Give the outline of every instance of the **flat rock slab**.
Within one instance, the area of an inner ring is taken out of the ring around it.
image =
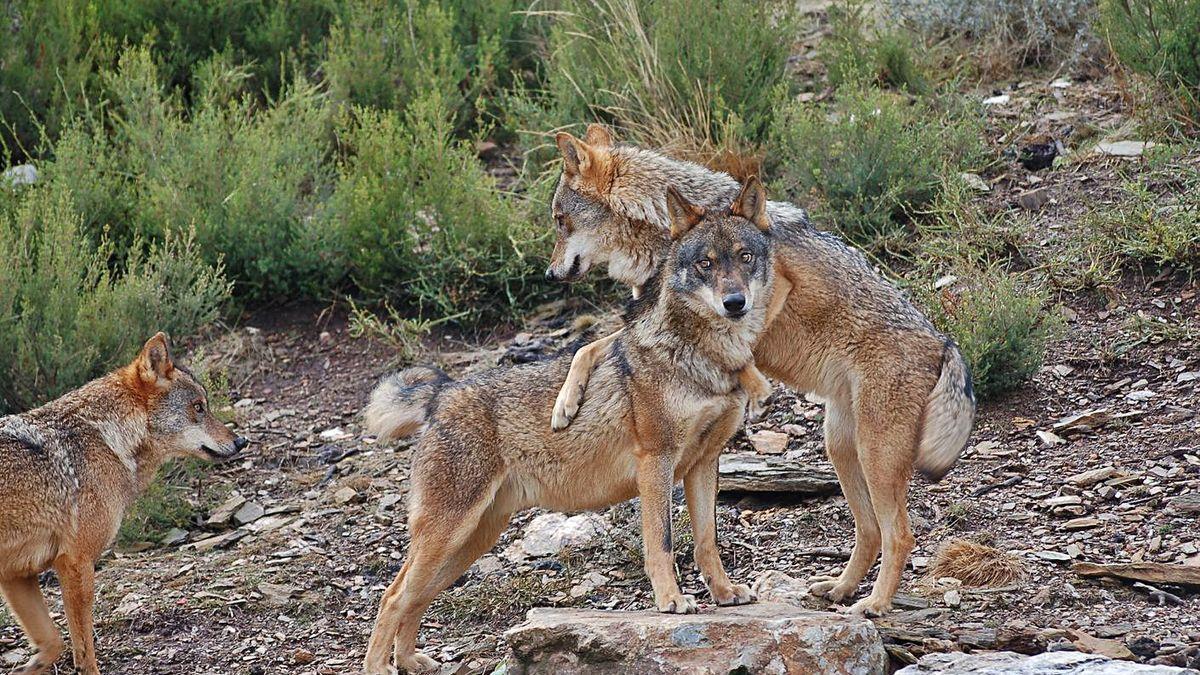
[[[750,453],[722,454],[719,461],[720,490],[726,492],[754,492],[787,493],[805,496],[824,496],[839,493],[841,488],[833,471],[818,469],[806,464],[776,456],[766,456]]]
[[[504,634],[512,652],[507,665],[507,675],[566,675],[636,673],[640,675],[726,675],[733,673],[780,675],[789,673],[866,675],[887,672],[887,658],[879,635],[870,620],[825,612],[813,612],[778,603],[760,603],[742,606],[708,609],[697,615],[675,615],[649,611],[630,612],[545,608],[531,609],[525,622]]]
[[[1200,671],[1176,667],[1149,665],[1115,660],[1102,656],[1071,651],[1045,652],[1035,656],[1026,656],[1012,652],[946,653],[932,654],[921,658],[917,664],[908,666],[898,671],[897,675],[1141,675],[1200,675]]]

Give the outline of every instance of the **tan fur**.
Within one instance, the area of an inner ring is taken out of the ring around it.
[[[748,586],[732,584],[717,554],[714,511],[718,454],[740,424],[746,400],[738,379],[752,360],[751,346],[764,325],[768,304],[761,303],[736,319],[720,316],[669,282],[681,271],[668,266],[627,326],[602,345],[603,356],[567,357],[490,371],[459,383],[441,382],[429,399],[428,381],[419,374],[390,376],[372,398],[372,407],[387,399],[404,414],[368,416],[371,432],[386,434],[397,428],[426,428],[414,451],[409,519],[410,545],[404,566],[383,596],[363,667],[370,674],[389,672],[389,657],[408,672],[434,669],[437,664],[414,650],[422,614],[439,591],[453,583],[477,557],[492,547],[513,513],[534,506],[566,511],[600,508],[640,495],[646,568],[660,612],[695,613],[696,598],[682,593],[675,578],[671,523],[671,489],[682,479],[694,528],[697,564],[717,604],[740,604],[754,599]],[[552,432],[550,416],[552,401],[573,362],[589,361],[592,374],[588,396],[568,430]],[[722,213],[715,224],[701,223],[687,236],[722,241],[723,223],[739,221]],[[770,293],[773,269],[768,257],[759,269],[766,293]],[[393,386],[403,380],[416,383],[402,388]],[[742,220],[742,232],[754,230]]]
[[[149,340],[133,363],[28,413],[0,418],[0,589],[35,650],[35,654],[17,673],[31,675],[49,671],[65,646],[38,587],[38,574],[53,566],[59,577],[76,668],[83,673],[98,673],[93,638],[94,563],[113,540],[125,511],[167,458],[184,455],[211,457],[202,445],[224,457],[246,445],[210,414],[203,388],[172,362],[165,336],[161,332]],[[204,401],[202,413],[194,410],[197,401]]]
[[[959,349],[943,336],[893,287],[872,270],[861,255],[833,236],[812,229],[803,210],[784,202],[766,203],[776,255],[776,277],[792,284],[778,313],[754,349],[755,363],[762,371],[800,391],[813,393],[826,402],[826,446],[855,519],[856,541],[850,561],[838,579],[814,585],[813,592],[840,602],[850,597],[882,551],[882,569],[871,594],[850,609],[875,616],[889,611],[913,542],[906,506],[908,485],[915,466],[936,480],[954,465],[969,434],[975,410],[969,374]],[[727,208],[740,192],[731,177],[643,149],[625,146],[594,146],[576,140],[591,162],[575,176],[565,168],[551,210],[562,220],[578,221],[578,227],[559,230],[554,254],[571,249],[577,274],[553,277],[574,281],[596,262],[607,262],[612,278],[634,285],[642,283],[627,260],[658,260],[665,252],[662,241],[672,190],[687,201],[707,209]],[[587,387],[586,372],[571,373],[570,385],[581,391]],[[555,257],[550,270],[562,268],[564,261]],[[611,171],[609,176],[587,175],[592,171]]]
[[[959,580],[967,587],[993,587],[1002,586],[1023,579],[1025,566],[1022,560],[1012,554],[978,542],[961,539],[953,539],[945,542],[937,549],[931,561],[929,575],[933,579],[952,577]]]

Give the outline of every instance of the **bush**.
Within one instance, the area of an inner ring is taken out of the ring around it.
[[[314,290],[306,285],[313,263],[310,250],[304,249],[305,233],[319,200],[328,193],[332,180],[330,111],[318,89],[299,79],[273,104],[260,108],[250,96],[227,101],[228,82],[238,80],[243,71],[235,67],[211,75],[198,97],[198,108],[188,116],[175,99],[162,94],[156,69],[147,50],[138,47],[123,54],[117,72],[104,74],[105,86],[114,103],[107,148],[100,155],[114,162],[119,177],[110,175],[110,192],[90,195],[89,202],[103,204],[102,212],[128,218],[129,234],[157,240],[177,231],[194,229],[198,248],[211,265],[222,260],[240,295],[252,300],[301,296]],[[98,131],[84,147],[93,150],[104,145]],[[95,165],[85,176],[107,170]],[[86,157],[73,160],[74,164],[87,164]]]
[[[915,214],[928,208],[940,193],[944,175],[961,171],[983,158],[981,123],[978,116],[959,110],[941,110],[926,102],[910,103],[906,98],[868,89],[851,88],[839,91],[836,102],[829,108],[794,102],[781,109],[773,129],[772,142],[776,194],[785,194],[794,201],[806,203],[816,196],[818,219],[829,222],[854,243],[872,250],[889,249],[910,236],[909,222]]]
[[[403,308],[438,315],[468,313],[467,323],[507,314],[517,307],[528,306],[545,292],[538,259],[528,253],[552,234],[550,226],[535,221],[519,200],[502,194],[475,156],[471,142],[453,140],[450,110],[435,90],[416,100],[405,113],[356,109],[339,123],[338,144],[352,152],[341,167],[336,188],[325,208],[321,233],[315,246],[329,255],[325,263],[333,286],[353,284],[367,299],[391,299]]]
[[[1061,324],[1055,313],[1047,312],[1048,292],[1045,287],[994,267],[961,272],[958,286],[926,294],[924,303],[931,319],[958,344],[971,369],[975,390],[982,400],[1015,388],[1036,373],[1042,364],[1047,343],[1058,331]]]
[[[0,166],[6,159],[19,160],[37,153],[45,132],[52,137],[88,96],[90,77],[97,53],[105,51],[93,6],[74,0],[14,0],[6,3],[0,30],[4,37],[0,44]]]
[[[0,219],[0,258],[8,261],[0,270],[0,414],[27,409],[58,396],[130,358],[148,336],[159,330],[178,335],[188,334],[215,319],[230,290],[219,267],[205,265],[190,238],[173,236],[146,248],[135,240],[120,271],[112,272],[107,265],[113,251],[106,241],[96,247],[84,233],[69,192],[40,186],[12,199]]]
[[[831,34],[821,43],[822,59],[826,65],[829,84],[837,89],[850,85],[877,85],[901,89],[918,94],[928,93],[930,87],[925,65],[914,52],[915,40],[900,31],[880,32],[869,30],[866,8],[861,3],[847,2],[830,6]]]
[[[984,58],[993,64],[992,71],[1002,64],[1021,66],[1025,64],[1042,62],[1085,40],[1093,17],[1096,0],[884,0],[884,12],[892,21],[911,28],[932,39],[954,38],[972,42]]]
[[[795,25],[792,3],[780,1],[736,0],[708,5],[703,10],[687,0],[575,0],[566,2],[551,31],[546,68],[548,93],[561,121],[574,123],[599,117],[627,130],[630,140],[656,147],[667,147],[704,160],[721,149],[762,142],[786,87],[785,71]]]
[[[1140,92],[1148,101],[1147,106],[1152,128],[1162,126],[1163,108],[1173,110],[1179,126],[1194,134],[1200,127],[1200,0],[1103,0],[1100,13],[1102,30],[1109,44],[1121,63],[1136,72],[1165,84],[1156,91]]]

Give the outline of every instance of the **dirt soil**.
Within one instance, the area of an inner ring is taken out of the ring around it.
[[[1059,297],[1067,325],[1037,376],[1014,394],[982,404],[970,445],[958,466],[938,485],[915,481],[909,503],[918,544],[894,615],[886,625],[913,627],[894,654],[995,646],[1000,631],[1061,628],[1129,647],[1135,659],[1184,664],[1200,652],[1200,592],[1164,585],[1173,598],[1120,583],[1083,579],[1069,570],[1070,562],[1166,562],[1200,566],[1200,525],[1195,507],[1200,481],[1200,287],[1181,274],[1128,274],[1108,297],[1085,293]],[[208,524],[203,512],[181,542],[110,553],[100,564],[96,615],[99,658],[103,671],[127,673],[342,673],[358,669],[382,590],[401,566],[407,543],[404,510],[411,445],[383,446],[364,436],[358,415],[375,380],[394,366],[391,349],[375,341],[350,338],[345,316],[311,307],[253,314],[239,327],[206,341],[205,351],[229,370],[238,429],[254,441],[241,461],[211,468],[204,488],[235,492],[266,512],[245,526]],[[497,547],[436,602],[421,631],[423,649],[454,673],[489,672],[504,655],[500,635],[534,605],[623,609],[649,607],[650,585],[641,570],[636,504],[626,503],[604,512],[613,532],[591,547],[545,558],[514,561],[504,554],[536,512],[518,515]],[[836,573],[854,538],[850,515],[841,496],[807,500],[726,495],[719,506],[719,534],[724,559],[734,579],[751,581],[767,569],[800,578]],[[1088,157],[1033,174],[1013,159],[986,176],[993,188],[978,198],[1028,224],[1023,244],[1037,257],[1093,203],[1113,200],[1122,173],[1137,172],[1143,159]],[[996,134],[1063,136],[1063,124],[1113,131],[1127,123],[1110,81],[1052,86],[1045,81],[1005,87],[1011,101],[988,109]],[[552,353],[572,340],[571,323],[580,310],[565,302],[530,319],[523,330],[500,333],[479,345],[442,337],[428,342],[428,356],[458,375],[509,360]],[[1022,560],[1025,578],[997,589],[975,590],[928,578],[927,565],[939,544],[958,537],[989,542]],[[787,455],[828,471],[821,443],[821,408],[778,386],[766,419],[750,427],[788,433]],[[27,657],[21,631],[5,616],[0,638],[4,668]],[[679,565],[685,590],[704,598],[684,528],[680,528]],[[1050,201],[1031,212],[1014,206],[1018,193],[1046,187]],[[1091,428],[1053,430],[1059,419],[1097,409]],[[1104,466],[1114,471],[1093,485],[1071,477]],[[52,606],[63,626],[57,583],[46,575]],[[730,450],[754,451],[743,432]],[[616,325],[607,312],[602,327]]]

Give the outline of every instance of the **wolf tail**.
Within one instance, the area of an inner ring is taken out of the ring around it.
[[[923,429],[918,448],[916,467],[924,475],[935,482],[941,479],[957,462],[971,432],[975,411],[975,398],[969,369],[959,349],[952,341],[946,339],[940,377],[930,393],[926,403]]]
[[[438,395],[445,386],[453,380],[438,368],[422,366],[410,368],[384,377],[372,392],[369,403],[363,413],[366,429],[382,441],[390,441],[409,436],[420,430],[426,422]]]

